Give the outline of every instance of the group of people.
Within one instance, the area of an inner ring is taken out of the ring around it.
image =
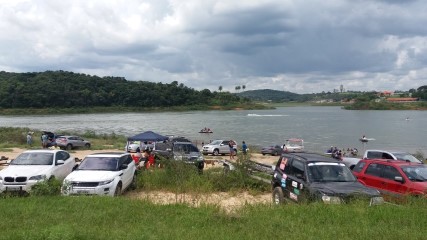
[[[230,154],[230,160],[234,160],[235,155],[237,155],[237,145],[235,141],[234,140],[230,140],[228,146],[229,146]],[[245,142],[246,141],[242,141],[242,152],[244,156],[246,156],[248,148]]]
[[[342,160],[341,159],[349,154],[352,156],[356,156],[358,155],[358,151],[357,148],[347,148],[347,150],[343,149],[342,150],[335,147],[331,146],[331,148],[327,150],[326,154],[331,154],[331,157]]]
[[[139,169],[144,168],[148,169],[153,166],[155,165],[155,157],[154,153],[149,149],[151,148],[145,148],[141,154],[141,152],[140,148],[136,148],[136,153],[132,155],[132,157],[135,162],[135,163]]]

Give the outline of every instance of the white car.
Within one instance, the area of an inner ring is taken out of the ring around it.
[[[114,196],[120,195],[126,188],[136,188],[136,168],[135,163],[129,153],[98,153],[86,156],[76,169],[64,179],[62,190],[62,195],[91,195]]]
[[[231,142],[228,140],[215,140],[210,143],[203,146],[202,151],[203,155],[206,155],[211,154],[217,156],[221,154],[222,155],[226,154],[230,154],[229,142]],[[237,149],[237,146],[234,147]]]
[[[55,178],[62,181],[73,169],[76,165],[75,159],[67,152],[62,150],[49,150],[29,150],[22,153],[10,162],[9,166],[0,171],[0,192],[15,192],[17,191],[30,192],[32,186],[41,181]]]

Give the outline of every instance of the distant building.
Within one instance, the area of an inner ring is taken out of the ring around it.
[[[386,100],[389,102],[400,103],[411,102],[415,102],[419,100],[418,98],[406,97],[408,98],[387,98]]]

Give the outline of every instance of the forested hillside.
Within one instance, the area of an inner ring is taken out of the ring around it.
[[[243,92],[237,94],[240,96],[249,98],[253,100],[262,101],[284,102],[293,101],[299,101],[302,99],[301,95],[294,93],[286,91],[282,91],[267,89],[262,89],[260,90],[252,90]]]
[[[38,73],[11,73],[2,71],[0,74],[0,108],[45,108],[56,107],[60,108],[85,107],[115,107],[119,106],[148,108],[157,107],[192,106],[236,105],[250,102],[250,100],[243,98],[227,92],[212,92],[207,89],[200,91],[187,87],[175,81],[169,84],[149,82],[147,81],[129,81],[121,77],[101,77],[62,71],[49,71]]]

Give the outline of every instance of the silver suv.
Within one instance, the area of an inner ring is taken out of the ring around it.
[[[220,154],[224,155],[225,154],[229,154],[230,152],[229,145],[230,140],[215,140],[210,143],[206,145],[203,146],[202,153],[205,155],[211,154],[216,156]]]
[[[91,145],[90,141],[85,140],[80,137],[76,136],[72,136],[60,135],[62,136],[57,136],[56,141],[57,146],[63,149],[71,150],[72,149],[78,147],[82,147],[87,148],[87,149],[91,147]]]

